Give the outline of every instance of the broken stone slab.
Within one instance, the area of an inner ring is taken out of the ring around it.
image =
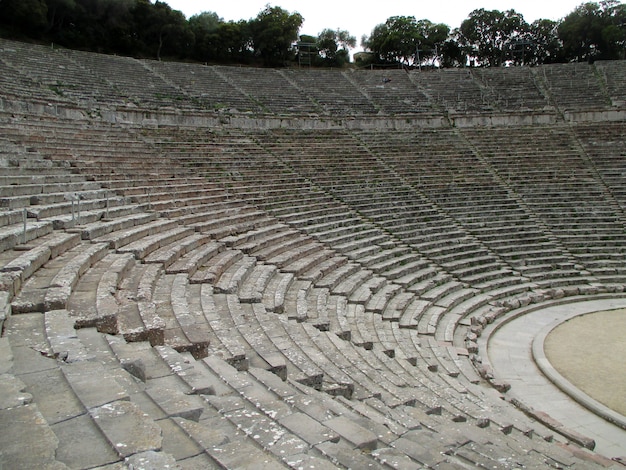
[[[26,405],[0,410],[0,429],[4,430],[0,434],[0,445],[2,460],[2,467],[9,469],[31,469],[66,470],[68,467],[54,458],[58,445],[58,439],[34,404]]]
[[[66,285],[64,286],[52,286],[46,290],[44,297],[43,306],[43,311],[66,309],[69,298],[72,292],[72,285]]]
[[[172,371],[186,383],[190,388],[192,394],[207,394],[211,395],[216,393],[216,389],[219,389],[222,384],[216,377],[208,373],[205,368],[201,367],[192,360],[188,360],[181,354],[172,348],[167,346],[158,346],[154,348],[159,355]]]
[[[19,292],[22,286],[21,273],[17,272],[0,272],[0,291],[5,292],[8,294],[9,301],[13,299]]]
[[[146,392],[161,409],[167,417],[178,417],[197,422],[202,414],[204,407],[199,397],[189,396],[186,395],[179,389],[168,387],[153,386],[146,389]]]
[[[89,414],[119,455],[124,458],[143,452],[160,450],[162,445],[162,433],[160,427],[136,405],[129,401],[120,400],[90,409]]]
[[[0,291],[0,331],[2,331],[4,323],[11,314],[11,306],[9,292]]]
[[[101,406],[116,401],[125,400],[129,400],[129,395],[101,363],[86,361],[63,365],[61,368],[69,384],[79,399],[87,409]]]
[[[397,449],[391,448],[381,448],[372,452],[372,456],[378,460],[382,464],[398,470],[410,470],[416,468],[416,462],[413,460],[403,452]]]
[[[18,361],[16,349],[20,347],[25,347],[41,358],[52,358],[53,355],[48,342],[45,337],[44,317],[39,313],[26,313],[18,315],[12,315],[6,322],[3,336],[8,337],[13,354],[15,357],[14,366],[20,367],[20,373],[25,373],[21,366],[28,366],[28,364],[23,364]],[[43,367],[47,368],[56,366],[55,361],[49,361],[53,363]]]
[[[516,398],[512,398],[511,403],[527,415],[540,422],[547,427],[552,430],[559,433],[580,446],[588,449],[593,450],[596,444],[594,440],[591,438],[568,428],[545,412],[534,409]]]
[[[60,441],[56,453],[56,458],[72,469],[92,469],[114,464],[120,462],[120,457],[103,435],[101,431],[88,414],[81,414],[70,419],[59,421],[50,427]]]
[[[232,425],[220,418],[212,419],[198,423],[180,418],[172,418],[185,432],[189,436],[203,448],[221,467],[226,468],[272,470],[281,466],[272,455],[264,451],[246,437],[234,429]]]
[[[44,321],[46,332],[46,336],[55,357],[67,363],[88,360],[94,357],[84,346],[78,338],[74,326],[74,320],[70,318],[68,310],[55,310],[44,313]]]
[[[145,336],[152,346],[163,345],[164,343],[164,332],[166,325],[164,320],[157,315],[155,302],[149,301],[139,301],[137,304],[140,316],[145,326]]]
[[[18,378],[9,374],[0,374],[0,410],[3,410],[19,406],[22,406],[31,403],[33,398],[31,394],[25,392],[26,385]]]
[[[167,376],[173,374],[170,369],[161,359],[148,342],[140,342],[128,343],[123,339],[118,336],[106,335],[106,340],[120,362],[123,368],[143,382],[150,379]]]
[[[26,384],[28,392],[32,394],[39,411],[44,417],[48,423],[52,426],[60,422],[66,422],[77,416],[85,414],[85,410],[82,404],[71,390],[62,372],[55,364],[55,367],[47,370],[19,375],[20,379]],[[56,363],[56,361],[50,360],[48,361]]]
[[[33,273],[47,262],[51,257],[51,252],[50,248],[44,245],[35,247],[32,249],[24,252],[19,256],[0,268],[0,272],[18,272],[20,275],[22,283],[23,282],[30,277]]]
[[[339,416],[325,421],[322,424],[334,431],[346,441],[353,445],[357,449],[368,451],[376,449],[378,445],[378,439],[376,434],[343,416]]]
[[[299,412],[296,412],[279,420],[280,424],[304,440],[312,446],[327,441],[338,442],[340,438],[338,434],[307,415]]]
[[[160,470],[164,469],[171,470],[176,470],[181,468],[176,462],[173,456],[163,452],[147,451],[127,457],[124,462],[126,466],[129,470]]]
[[[337,462],[337,464],[346,468],[362,469],[376,467],[376,462],[366,452],[355,452],[351,444],[342,440],[337,443],[327,441],[315,446],[315,448],[322,453],[325,457],[331,461]]]

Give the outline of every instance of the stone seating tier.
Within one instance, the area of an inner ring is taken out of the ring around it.
[[[91,111],[118,106],[197,112],[200,105],[232,116],[240,112],[361,117],[376,114],[426,114],[462,109],[486,112],[519,108],[590,109],[592,99],[616,99],[619,87],[604,64],[549,70],[458,70],[423,73],[403,72],[265,70],[159,63],[1,42],[3,66],[17,77],[6,98],[36,101],[55,94],[54,103],[88,105],[81,119],[22,112],[1,113],[0,197],[8,201],[0,215],[0,389],[0,423],[16,431],[0,437],[0,451],[10,467],[85,468],[246,468],[314,467],[323,468],[510,467],[610,468],[617,464],[580,448],[568,438],[529,418],[507,402],[507,387],[479,366],[478,338],[483,325],[522,306],[588,297],[623,295],[626,277],[623,255],[623,177],[620,160],[623,125],[582,123],[518,126],[367,131],[341,126],[333,130],[251,129],[231,125],[212,128],[157,125],[146,113],[146,125],[104,122]],[[549,88],[563,73],[590,86],[592,98],[586,101]],[[83,194],[80,218],[73,218],[66,192]],[[34,439],[36,452],[13,451]],[[72,77],[60,84],[60,65]],[[29,96],[19,80],[36,89]]]

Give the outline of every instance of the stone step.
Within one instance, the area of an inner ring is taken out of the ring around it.
[[[8,273],[7,279],[12,279],[10,288],[8,290],[12,296],[19,290],[26,280],[48,261],[55,258],[61,254],[74,247],[80,243],[80,237],[76,234],[53,232],[25,245],[20,246],[18,250],[7,251],[0,253],[0,261],[3,265],[0,269],[0,273]]]
[[[97,243],[107,243],[110,248],[117,250],[128,245],[132,245],[133,242],[138,242],[140,246],[144,244],[144,239],[149,240],[148,244],[153,241],[149,237],[153,237],[157,240],[166,233],[172,231],[176,231],[181,237],[190,234],[191,230],[179,229],[177,222],[160,219],[157,219],[146,223],[128,228],[111,232],[96,238],[92,240]],[[155,249],[159,247],[158,240],[152,248]],[[141,248],[138,253],[142,253]]]
[[[177,241],[168,245],[166,245],[154,251],[144,258],[144,263],[160,263],[166,268],[184,255],[209,242],[210,238],[205,235],[194,233],[194,234]]]
[[[190,280],[193,283],[207,283],[214,284],[222,275],[222,274],[234,264],[240,261],[244,255],[241,251],[235,250],[225,249],[214,256],[201,265],[191,277]]]
[[[136,214],[131,214],[113,219],[95,222],[88,224],[83,227],[72,229],[80,232],[82,240],[94,240],[116,231],[124,230],[135,226],[139,226],[156,220],[157,216],[155,213],[138,213]]]
[[[182,239],[193,234],[193,230],[179,227],[173,227],[173,228],[150,235],[147,235],[137,240],[119,247],[117,250],[118,253],[132,253],[136,259],[141,260],[151,253],[160,248]]]
[[[63,253],[54,259],[49,261],[32,274],[12,301],[12,311],[15,313],[65,309],[68,301],[73,290],[82,275],[95,263],[104,257],[108,251],[105,244],[79,244]]]
[[[119,306],[116,296],[119,287],[134,264],[134,257],[130,254],[119,254],[109,253],[94,265],[81,277],[67,302],[67,308],[75,322],[75,328],[96,327],[99,331],[114,334],[118,331],[117,321]],[[63,304],[59,304],[57,308],[63,308]]]
[[[166,268],[166,274],[172,274],[185,273],[190,277],[194,275],[196,271],[208,261],[218,255],[224,248],[223,244],[216,242],[209,242],[199,247],[192,249],[186,253]]]
[[[17,247],[21,244],[26,244],[31,241],[42,237],[52,232],[53,230],[53,223],[50,221],[45,221],[37,222],[29,220],[26,220],[26,222],[3,226],[0,227],[0,252],[6,251]]]

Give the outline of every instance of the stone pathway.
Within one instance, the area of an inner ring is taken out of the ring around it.
[[[609,310],[626,307],[626,299],[603,299],[549,307],[524,314],[508,322],[495,331],[497,324],[490,325],[481,339],[481,351],[488,344],[488,357],[497,379],[509,383],[512,387],[506,395],[508,399],[514,398],[535,410],[544,412],[570,430],[595,440],[595,452],[610,458],[626,456],[626,430],[608,422],[580,404],[563,392],[544,375],[532,358],[533,340],[543,332],[570,317],[591,312]],[[623,366],[623,358],[612,357],[606,359],[613,362],[615,368]]]

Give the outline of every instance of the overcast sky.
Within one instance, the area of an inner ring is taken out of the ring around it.
[[[287,0],[164,0],[174,9],[182,11],[187,18],[195,14],[207,11],[216,12],[218,16],[226,21],[248,20],[257,16],[268,3],[272,6],[278,6],[292,13],[299,12],[304,18],[304,24],[299,33],[316,36],[325,28],[346,30],[360,42],[363,35],[369,36],[376,25],[383,23],[391,16],[413,16],[417,19],[427,19],[435,23],[444,23],[453,28],[457,28],[472,10],[480,8],[503,11],[513,9],[522,14],[528,23],[540,18],[559,20],[585,1],[581,0],[450,0],[446,1],[384,0],[357,1],[345,0],[311,0],[307,1]]]

